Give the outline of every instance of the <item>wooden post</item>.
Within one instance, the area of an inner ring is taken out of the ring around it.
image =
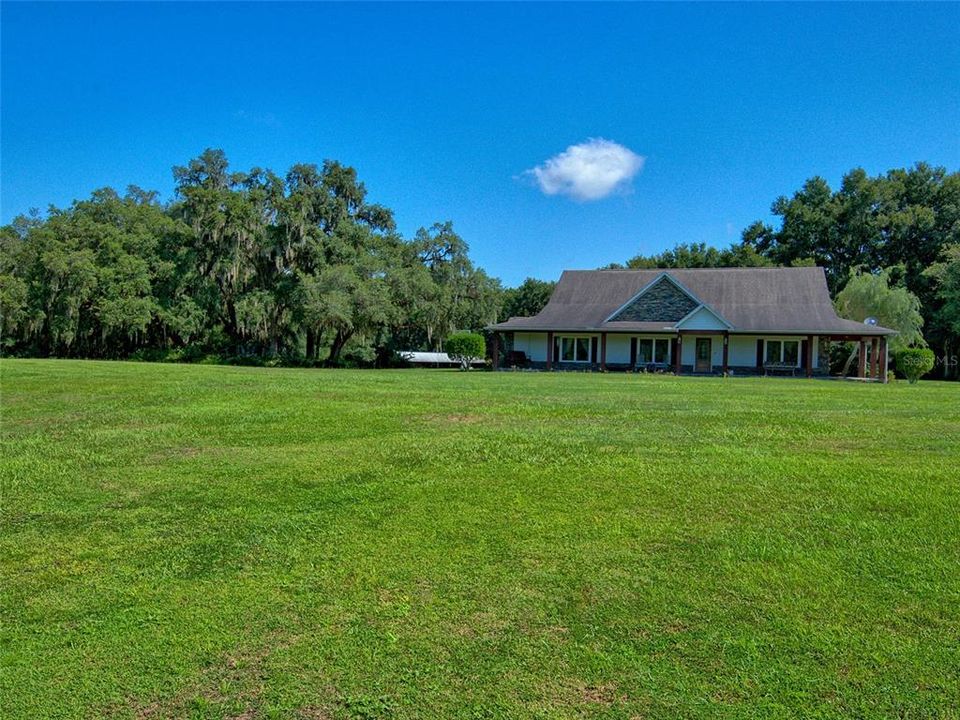
[[[866,343],[862,337],[859,342],[858,372],[858,378],[864,378],[866,373]]]
[[[728,373],[729,343],[729,332],[724,332],[722,340],[723,344],[722,361],[722,372],[725,377]]]
[[[674,360],[675,368],[675,374],[678,375],[681,373],[682,342],[682,335],[677,335],[676,342],[676,352]]]
[[[880,339],[880,351],[881,359],[879,364],[882,373],[881,382],[885,384],[888,382],[889,363],[887,339],[885,336]]]
[[[495,371],[499,366],[499,332],[494,331],[492,339],[492,367]]]
[[[807,336],[806,353],[805,361],[806,367],[806,374],[807,378],[812,378],[813,374],[813,368],[812,364],[813,360],[813,334]]]
[[[877,337],[874,337],[871,342],[871,359],[870,372],[872,380],[877,380],[879,377],[879,342]]]
[[[548,371],[552,370],[553,358],[554,335],[552,331],[547,333],[547,339],[546,370]]]
[[[606,371],[606,364],[607,342],[607,333],[603,332],[605,333],[601,333],[600,361],[600,367],[601,371]]]

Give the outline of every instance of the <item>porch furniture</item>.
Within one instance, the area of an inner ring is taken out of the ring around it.
[[[661,362],[662,363],[652,362],[637,365],[635,369],[638,371],[643,371],[649,373],[662,373],[667,372],[670,368],[669,363]]]
[[[524,351],[511,351],[507,359],[507,367],[515,367],[526,368],[529,363],[529,359]]]
[[[797,369],[795,365],[786,363],[781,363],[765,363],[763,367],[765,376],[771,374],[788,374],[794,377]]]

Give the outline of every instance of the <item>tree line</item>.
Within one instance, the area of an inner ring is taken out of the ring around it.
[[[22,216],[0,231],[0,302],[4,352],[24,355],[109,358],[197,359],[210,356],[237,362],[271,359],[292,363],[373,363],[386,361],[394,348],[440,347],[444,338],[456,329],[477,329],[495,320],[505,300],[502,286],[470,261],[467,245],[448,221],[420,229],[411,241],[399,236],[390,209],[370,201],[354,170],[331,160],[322,165],[296,164],[282,177],[264,169],[232,173],[222,150],[209,150],[175,171],[175,201],[162,205],[155,193],[132,187],[123,195],[106,188],[64,210],[52,208],[46,217]]]
[[[262,168],[233,172],[222,150],[209,150],[174,171],[175,193],[173,201],[161,203],[157,193],[131,186],[123,195],[107,187],[68,207],[19,217],[0,230],[0,351],[14,355],[198,360],[212,356],[224,361],[299,364],[388,364],[398,349],[440,349],[451,332],[478,330],[502,317],[533,315],[546,304],[555,283],[529,278],[516,288],[505,288],[471,261],[468,246],[448,221],[421,228],[411,240],[399,235],[390,209],[370,201],[354,169],[333,161],[295,165],[282,177]],[[780,196],[771,207],[778,226],[756,221],[728,249],[690,243],[607,267],[658,268],[820,265],[825,268],[830,290],[848,316],[891,301],[891,295],[877,300],[877,284],[898,290],[895,313],[917,318],[923,334],[905,334],[913,344],[927,343],[938,351],[940,375],[957,376],[949,360],[960,353],[960,174],[921,163],[871,178],[860,168],[847,173],[836,191],[821,177],[813,177],[791,196]]]

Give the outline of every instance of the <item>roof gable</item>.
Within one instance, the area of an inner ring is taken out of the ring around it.
[[[610,316],[607,320],[619,322],[678,322],[694,311],[701,303],[667,274],[662,274],[649,284]]]
[[[677,329],[686,330],[725,330],[730,329],[730,325],[712,309],[705,305],[700,305],[692,312],[676,324]]]

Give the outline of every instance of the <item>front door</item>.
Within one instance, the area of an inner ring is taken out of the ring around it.
[[[695,372],[701,373],[710,372],[711,370],[712,342],[711,338],[697,338],[695,347],[696,351],[695,356]]]

